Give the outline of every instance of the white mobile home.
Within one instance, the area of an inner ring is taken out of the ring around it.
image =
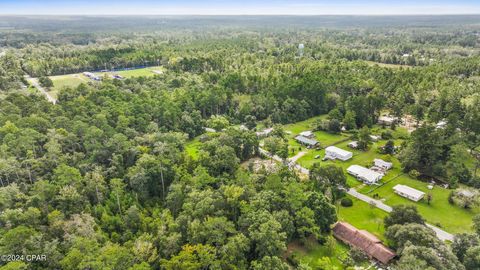
[[[374,163],[375,167],[377,167],[381,168],[385,170],[388,170],[392,168],[393,166],[394,165],[390,162],[387,162],[381,159],[374,159]]]
[[[378,182],[383,176],[383,174],[377,172],[361,166],[357,165],[351,165],[347,170],[348,173],[353,176],[367,184],[374,184]]]
[[[343,161],[345,161],[351,159],[353,155],[353,153],[339,148],[334,146],[330,146],[325,149],[325,158],[334,160],[335,159],[339,159]]]
[[[405,185],[397,184],[397,185],[393,187],[395,193],[396,193],[401,196],[409,199],[413,201],[417,202],[422,199],[425,195],[425,193],[423,192]]]

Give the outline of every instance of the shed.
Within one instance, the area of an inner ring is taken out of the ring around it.
[[[373,184],[379,181],[383,176],[383,174],[377,172],[361,166],[357,165],[353,165],[348,168],[347,167],[347,172],[355,177],[360,180],[367,184]]]
[[[394,165],[390,162],[387,162],[381,159],[374,159],[374,165],[377,167],[381,168],[385,170],[388,170],[392,168],[393,166]]]
[[[351,159],[353,155],[353,153],[339,148],[334,146],[330,146],[325,149],[325,158],[332,159],[339,159],[343,161],[345,161]]]
[[[379,239],[370,233],[364,230],[359,230],[350,224],[345,222],[337,222],[333,228],[333,235],[338,239],[352,247],[358,248],[368,255],[369,258],[372,258],[386,265],[394,258],[396,257],[396,254],[390,249],[384,245],[382,243]]]
[[[370,139],[375,142],[381,139],[381,137],[376,135],[370,135]]]
[[[300,133],[299,136],[302,136],[308,138],[314,138],[315,136],[313,132],[311,131],[304,131]]]
[[[417,202],[422,199],[425,195],[425,193],[416,189],[410,187],[405,185],[397,184],[397,185],[393,187],[395,193],[396,193],[401,196],[409,199],[413,201]]]
[[[267,128],[261,131],[257,132],[256,131],[256,135],[259,137],[265,137],[269,135],[273,130],[273,128]]]
[[[314,146],[318,145],[318,141],[314,139],[311,139],[300,135],[295,137],[295,140],[301,144],[306,146],[309,147],[316,147]]]
[[[353,149],[357,149],[358,147],[358,141],[353,141],[349,143],[348,142],[347,146]]]

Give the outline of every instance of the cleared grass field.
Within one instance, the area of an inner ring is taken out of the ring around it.
[[[67,87],[75,88],[82,83],[96,82],[80,73],[75,74],[71,74],[54,76],[50,76],[50,78],[53,82],[54,86],[50,89],[49,94],[56,98],[59,91]],[[140,77],[147,77],[156,75],[160,74],[164,72],[164,68],[159,66],[155,67],[151,67],[139,69],[129,70],[114,72],[99,72],[94,74],[100,77],[106,76],[110,78],[114,75],[119,75],[125,78]]]
[[[325,245],[321,245],[317,243],[309,243],[309,248],[303,247],[298,243],[294,243],[288,246],[290,247],[302,263],[305,263],[312,267],[316,267],[317,261],[324,257],[328,257],[331,261],[331,265],[342,269],[343,265],[341,261],[348,255],[349,247],[341,242],[333,238],[333,246],[329,247]]]
[[[78,86],[82,83],[88,83],[90,80],[81,74],[67,74],[69,75],[50,76],[50,78],[53,82],[54,86],[50,89],[49,94],[50,94],[54,97],[57,98],[58,93],[61,89],[69,87],[74,88]]]
[[[337,206],[337,210],[338,220],[347,222],[359,229],[368,231],[376,236],[383,241],[385,241],[383,220],[389,214],[375,207],[370,206],[368,203],[361,201],[353,197],[346,195],[353,200],[353,207],[344,207],[339,204]]]
[[[119,75],[126,78],[139,77],[147,77],[151,76],[158,75],[164,72],[164,68],[160,66],[154,66],[156,67],[151,67],[139,69],[135,69],[122,71],[110,72],[102,72],[96,73],[96,75],[102,77],[106,75],[108,76],[113,75]]]

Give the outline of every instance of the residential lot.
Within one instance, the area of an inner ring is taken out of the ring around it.
[[[50,78],[53,82],[54,86],[50,89],[49,94],[56,98],[60,90],[67,87],[76,87],[82,83],[96,82],[81,73],[77,73],[75,74],[71,74],[54,76],[50,76]],[[115,75],[119,75],[124,78],[139,77],[146,77],[158,75],[162,74],[164,72],[164,68],[159,66],[155,66],[157,67],[152,67],[120,71],[112,72],[98,72],[94,74],[102,79],[105,75],[110,78]]]

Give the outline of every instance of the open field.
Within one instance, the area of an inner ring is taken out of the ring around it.
[[[54,76],[50,76],[50,78],[53,82],[54,86],[50,89],[49,94],[56,98],[60,90],[64,88],[69,87],[74,88],[83,83],[96,82],[80,73],[72,74]],[[157,67],[152,67],[112,72],[98,72],[94,74],[100,77],[106,76],[110,78],[114,75],[119,75],[125,78],[140,77],[145,77],[157,75],[156,71],[160,73],[164,72],[164,68],[159,66],[155,66]]]
[[[50,89],[49,94],[56,98],[60,90],[67,87],[74,88],[78,86],[82,83],[87,83],[91,81],[90,79],[86,77],[82,74],[67,74],[69,75],[65,75],[51,76],[50,78],[53,82],[54,86]]]
[[[288,249],[295,254],[300,261],[307,264],[312,267],[316,266],[318,260],[322,259],[323,257],[327,257],[330,259],[331,265],[342,269],[343,267],[341,260],[347,256],[348,256],[349,247],[341,242],[332,237],[332,244],[329,248],[327,245],[321,245],[317,243],[312,242],[308,243],[308,248],[304,246],[297,242],[289,243]]]
[[[348,195],[347,196],[352,199],[353,203],[353,207],[344,207],[337,203],[337,210],[338,220],[347,222],[359,229],[365,230],[373,234],[383,241],[385,240],[384,233],[383,219],[389,214],[375,207],[370,206],[368,203],[362,201]]]
[[[119,75],[126,78],[139,77],[147,77],[151,76],[158,75],[164,72],[164,68],[160,66],[155,66],[153,67],[149,67],[145,68],[128,70],[111,72],[100,72],[94,73],[98,76],[102,77],[106,75],[106,76],[115,75]],[[155,73],[156,70],[159,73]]]

